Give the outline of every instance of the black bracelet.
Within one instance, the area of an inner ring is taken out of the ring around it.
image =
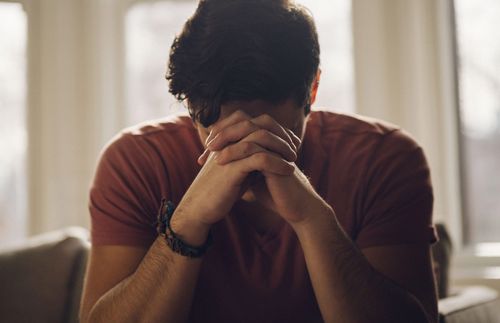
[[[170,226],[170,221],[175,209],[174,203],[163,198],[161,204],[158,214],[157,227],[158,234],[165,238],[166,241],[171,250],[177,253],[190,258],[198,258],[204,255],[213,242],[213,238],[210,231],[206,242],[200,247],[191,246],[179,238],[175,233]]]

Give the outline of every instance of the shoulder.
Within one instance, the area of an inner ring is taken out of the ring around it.
[[[148,141],[152,141],[160,139],[167,139],[173,136],[179,135],[195,135],[196,131],[191,120],[188,116],[180,115],[174,115],[165,118],[146,121],[123,129],[109,141],[105,147],[105,149],[123,147],[133,143]]]
[[[180,114],[175,114],[164,118],[158,119],[149,120],[124,129],[120,132],[126,133],[137,136],[154,136],[163,133],[173,133],[181,131],[196,132],[192,121],[189,116]]]
[[[169,169],[173,171],[185,171],[189,167],[194,168],[193,164],[200,149],[201,144],[196,131],[190,118],[186,116],[172,116],[162,119],[148,121],[122,130],[109,141],[101,151],[95,177],[96,183],[103,183],[99,179],[109,180],[110,176],[131,178],[131,176],[152,180],[167,170],[167,163]]]
[[[124,129],[114,136],[104,147],[101,153],[101,157],[116,158],[127,156],[134,159],[144,159],[144,156],[148,156],[154,154],[162,154],[181,149],[197,148],[197,134],[192,122],[188,116],[180,115],[175,115],[164,118],[147,121]]]
[[[359,145],[363,147],[362,151],[367,152],[386,152],[390,151],[399,152],[410,151],[421,148],[416,140],[408,133],[400,127],[394,124],[378,119],[355,114],[351,114],[318,110],[312,112],[309,118],[307,127],[320,136],[320,140],[328,151],[342,142],[349,143],[351,149]]]

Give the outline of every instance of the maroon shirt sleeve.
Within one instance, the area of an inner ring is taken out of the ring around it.
[[[382,245],[409,244],[428,244],[436,241],[436,237],[432,223],[433,195],[429,168],[422,150],[410,136],[400,130],[393,130],[385,135],[374,150],[369,163],[365,171],[364,199],[361,208],[363,222],[356,238],[356,242],[360,248]]]
[[[100,157],[93,182],[90,190],[89,209],[91,217],[91,238],[93,245],[116,245],[149,246],[156,237],[156,219],[157,207],[161,198],[161,193],[151,189],[159,186],[156,182],[154,154],[148,151],[148,146],[144,143],[142,138],[131,133],[123,133],[116,138],[105,148]]]

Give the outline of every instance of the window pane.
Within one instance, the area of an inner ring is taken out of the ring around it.
[[[496,0],[456,0],[457,35],[459,50],[459,66],[461,137],[464,154],[464,183],[466,208],[467,236],[470,243],[500,241],[500,223],[499,219],[500,211],[500,27],[500,2]]]
[[[316,23],[321,49],[321,71],[322,69],[321,81],[317,99],[315,106],[327,108],[331,110],[350,112],[354,112],[354,93],[352,39],[351,0],[299,0],[298,3],[303,4],[311,11]]]
[[[162,117],[169,113],[178,111],[182,108],[168,92],[168,88],[164,76],[170,46],[176,33],[180,31],[184,22],[194,11],[197,5],[198,1],[162,1],[150,3],[141,3],[132,7],[129,11],[126,18],[127,82],[127,123],[131,124],[154,118]],[[348,111],[354,111],[353,75],[351,21],[351,0],[305,0],[299,2],[310,9],[316,21],[321,45],[321,60],[322,78],[317,100],[316,107],[326,107],[337,110]]]
[[[168,91],[167,81],[165,80],[166,66],[171,45],[175,36],[181,29],[188,17],[195,11],[198,1],[163,1],[137,4],[130,9],[126,17],[126,67],[127,89],[127,109],[126,120],[128,124],[135,124],[149,119],[165,117],[167,114],[177,112],[183,108]]]
[[[0,244],[23,238],[26,232],[26,212],[25,205],[27,200],[26,196],[25,175],[26,135],[25,114],[26,80],[25,76],[26,68],[26,17],[21,5],[16,3],[0,3],[0,72],[0,122]]]

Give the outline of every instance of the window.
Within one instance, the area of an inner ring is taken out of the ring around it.
[[[348,112],[354,112],[354,92],[352,42],[351,13],[351,0],[299,0],[298,2],[304,5],[311,11],[316,23],[321,49],[321,67],[322,72],[320,85],[317,98],[316,107],[322,107],[332,110]]]
[[[21,4],[0,2],[0,52],[0,101],[0,243],[16,240],[24,237],[26,233],[26,175],[25,168],[26,142],[25,109],[26,87],[26,33],[27,27],[26,16]]]
[[[164,77],[170,46],[176,33],[180,31],[185,21],[194,11],[197,5],[197,1],[173,1],[142,2],[130,8],[126,17],[126,67],[127,89],[127,107],[126,118],[127,124],[133,124],[149,119],[163,117],[168,114],[181,110],[182,106],[169,94],[167,84]],[[351,22],[351,0],[304,0],[299,2],[307,7],[312,13],[316,22],[320,40],[322,78],[317,100],[315,106],[328,108],[343,111],[354,111],[353,72]]]
[[[126,100],[127,104],[126,121],[129,125],[151,119],[163,117],[170,113],[178,112],[183,108],[169,92],[167,82],[164,78],[171,44],[187,19],[196,9],[198,1],[161,1],[141,3],[132,7],[127,14],[125,26],[126,44],[126,81],[127,95]]]
[[[460,100],[460,138],[462,145],[465,224],[465,238],[468,243],[474,244],[500,241],[500,223],[499,219],[500,211],[500,29],[497,24],[500,19],[500,2],[496,0],[455,0],[457,36],[459,60],[458,69]]]

